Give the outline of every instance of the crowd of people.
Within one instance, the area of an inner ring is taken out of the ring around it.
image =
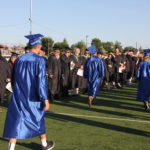
[[[70,48],[66,48],[66,50],[60,55],[61,52],[60,49],[55,47],[53,53],[47,58],[43,56],[44,50],[41,48],[40,56],[44,57],[46,64],[46,72],[47,76],[48,92],[49,99],[52,103],[56,99],[60,99],[61,97],[65,100],[70,96],[79,96],[79,88],[83,95],[88,93],[87,83],[87,79],[83,76],[83,72],[85,64],[87,60],[91,55],[88,49],[86,49],[84,55],[80,55],[80,48],[75,48],[72,54]],[[132,50],[124,50],[122,53],[117,47],[115,52],[109,52],[107,57],[105,56],[99,51],[95,54],[102,60],[104,68],[104,76],[101,81],[100,86],[100,90],[103,90],[104,86],[106,86],[106,89],[110,91],[116,88],[121,88],[128,84],[132,84],[132,80],[136,74],[137,70],[137,66],[139,59],[136,53]],[[13,52],[8,63],[0,54],[0,70],[1,70],[0,74],[1,78],[0,79],[0,99],[1,105],[4,101],[5,92],[7,92],[9,102],[11,96],[11,92],[6,89],[6,85],[11,79],[11,70],[14,62],[19,55]],[[25,49],[25,53],[29,53],[29,49],[27,46]]]
[[[80,51],[79,47],[74,49],[74,54],[71,54],[71,51],[68,47],[61,56],[60,53],[60,49],[56,48],[55,48],[53,53],[51,54],[46,62],[47,62],[48,87],[49,93],[49,98],[52,103],[54,99],[59,99],[61,95],[62,97],[66,98],[70,96],[77,96],[79,95],[79,89],[83,89],[81,90],[83,94],[84,94],[88,93],[87,84],[87,79],[83,76],[83,72],[85,64],[88,58],[90,58],[91,54],[90,54],[88,49],[85,50],[85,54],[84,55],[80,55]],[[130,84],[132,84],[132,80],[136,74],[137,66],[139,60],[134,51],[128,51],[126,50],[121,53],[118,48],[117,48],[115,53],[110,52],[106,58],[105,58],[101,52],[97,52],[96,55],[103,61],[104,71],[104,76],[101,81],[101,88],[102,90],[105,85],[107,89],[107,90],[111,90],[115,88],[121,88],[125,85]],[[70,90],[70,95],[69,93]]]
[[[80,48],[75,48],[72,54],[70,48],[66,48],[64,52],[60,55],[60,49],[55,46],[54,50],[47,59],[43,56],[44,52],[42,48],[41,40],[40,38],[44,35],[38,34],[26,36],[25,37],[29,40],[30,48],[26,47],[24,55],[18,57],[19,54],[13,53],[8,62],[0,55],[0,101],[3,105],[5,92],[7,92],[9,105],[6,118],[3,137],[10,138],[8,146],[8,150],[14,150],[17,139],[24,139],[39,136],[42,144],[42,150],[51,150],[56,144],[52,141],[47,142],[46,137],[44,115],[49,108],[49,101],[53,103],[55,99],[63,98],[65,100],[71,96],[79,96],[80,92],[88,95],[89,106],[91,109],[92,104],[96,102],[96,94],[106,86],[106,90],[110,91],[116,88],[123,88],[123,86],[132,84],[133,79],[135,76],[135,80],[139,80],[138,94],[137,96],[138,100],[143,101],[146,109],[150,109],[148,102],[150,99],[149,89],[150,82],[149,78],[150,78],[149,68],[150,64],[150,50],[146,50],[143,59],[138,57],[138,54],[132,50],[125,50],[121,53],[117,47],[115,52],[109,52],[107,58],[99,51],[98,53],[94,45],[85,50],[85,55],[80,55]],[[1,108],[0,112],[2,112]]]

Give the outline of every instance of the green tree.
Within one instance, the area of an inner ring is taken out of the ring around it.
[[[121,42],[117,41],[116,41],[114,45],[114,49],[119,48],[119,49],[121,52],[123,48],[122,47]]]
[[[103,43],[103,47],[107,52],[108,53],[114,51],[114,46],[113,42],[103,42],[102,45]]]
[[[45,51],[45,53],[49,55],[50,53],[51,51],[52,53],[53,47],[53,43],[55,42],[51,39],[53,38],[48,37],[44,37],[43,39],[42,37],[42,46]]]
[[[103,55],[107,55],[107,51],[103,48],[102,49],[101,47],[100,52],[102,52]]]
[[[74,45],[72,45],[72,48],[74,46],[74,49],[76,47],[80,49],[81,53],[81,55],[83,55],[85,51],[86,47],[86,45],[84,41],[80,41]]]
[[[128,46],[123,49],[126,50],[130,51],[131,50],[136,51],[136,48],[135,48],[131,46]]]
[[[101,40],[99,38],[95,38],[93,39],[92,40],[91,45],[95,45],[97,50],[98,50],[98,51],[102,49],[103,47]]]
[[[62,45],[62,50],[64,50],[69,47],[69,45],[66,39],[64,38],[63,42],[61,43]]]
[[[56,47],[60,49],[61,49],[62,45],[61,42],[56,42],[54,45],[54,47]]]
[[[71,47],[72,52],[71,50],[72,54],[73,53],[76,46],[74,45],[76,44],[72,44]]]
[[[69,47],[69,45],[66,39],[65,39],[61,42],[56,42],[54,45],[54,47],[58,47],[59,49],[63,51],[64,50]]]

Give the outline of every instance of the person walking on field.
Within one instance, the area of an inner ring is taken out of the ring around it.
[[[150,100],[150,49],[146,49],[145,51],[144,49],[144,60],[139,63],[137,70],[137,74],[135,78],[136,80],[140,80],[139,81],[137,96],[137,100],[142,101],[143,101],[145,109],[148,110],[150,110],[149,102]]]
[[[93,100],[96,98],[97,92],[98,94],[101,79],[104,77],[104,67],[103,63],[101,59],[97,57],[96,46],[92,46],[88,48],[90,55],[91,53],[91,58],[88,58],[84,66],[84,77],[87,78],[88,82],[88,89],[89,103],[89,107],[91,108]]]
[[[42,56],[38,56],[38,54],[41,48],[41,40],[40,38],[44,36],[40,34],[34,34],[32,35],[25,36],[28,40],[29,38],[30,49],[31,47],[30,52],[27,53],[17,58],[14,64],[12,69],[11,82],[13,91],[10,102],[8,108],[5,124],[3,137],[8,138],[9,138],[8,150],[14,150],[17,139],[23,139],[32,138],[38,136],[40,136],[41,141],[42,145],[42,150],[51,150],[54,146],[54,142],[52,141],[47,142],[46,138],[45,127],[44,116],[45,112],[49,109],[50,104],[47,95],[46,72],[45,65],[45,61]]]

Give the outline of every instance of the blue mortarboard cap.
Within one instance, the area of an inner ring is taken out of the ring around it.
[[[30,40],[29,41],[30,46],[34,46],[40,44],[41,44],[42,41],[41,40],[42,36],[43,38],[44,36],[40,34],[34,34],[30,35],[26,35],[25,37]]]
[[[150,55],[150,49],[145,49],[143,50],[145,55]]]
[[[89,46],[88,50],[90,54],[92,54],[96,52],[96,46],[94,45],[90,47]]]

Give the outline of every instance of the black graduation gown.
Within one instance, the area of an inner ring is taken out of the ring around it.
[[[44,58],[46,66],[46,74],[48,71],[48,59],[46,57],[42,56]]]
[[[129,69],[127,77],[127,79],[130,79],[132,77],[133,71],[133,66],[132,57],[130,55],[126,55],[127,58],[129,62]]]
[[[50,77],[48,80],[48,88],[51,95],[59,94],[60,90],[61,80],[61,64],[60,57],[58,60],[54,54],[53,54],[49,56],[48,61],[48,77],[51,73],[53,76],[52,80]]]
[[[122,56],[125,58],[123,59],[126,69],[125,67],[125,72],[128,72],[126,73],[130,72],[131,68],[130,67],[130,63],[129,59],[127,55]],[[132,66],[132,65],[131,64],[131,66]]]
[[[120,63],[123,63],[123,60],[121,55],[116,55],[116,57],[114,59],[116,70],[115,71],[119,73],[119,72]]]
[[[9,79],[11,75],[11,71],[9,65],[9,64],[5,59],[5,57],[4,59],[1,55],[0,58],[0,96],[1,102],[3,102],[5,90],[6,90],[6,80],[8,77]]]
[[[128,78],[128,76],[127,76],[130,71],[130,65],[129,61],[127,57],[127,55],[122,55],[122,60],[125,67],[125,70],[123,72],[123,81],[121,82],[125,83]]]
[[[79,79],[79,76],[77,74],[78,69],[80,68],[83,63],[82,62],[82,57],[80,56],[79,55],[78,60],[73,54],[72,56],[71,54],[70,59],[74,64],[75,62],[75,65],[74,70],[73,68],[70,72],[70,80],[72,84],[71,83],[72,86],[71,87],[72,89],[80,87],[78,85],[79,81],[78,83]]]
[[[78,87],[81,88],[87,88],[87,79],[81,76],[78,76]],[[83,64],[83,68],[87,59],[85,56],[81,56],[81,59],[80,57],[81,60],[80,59],[81,64],[82,66]]]
[[[130,76],[134,77],[137,73],[137,66],[136,65],[138,58],[134,56],[132,58],[133,67],[132,71],[132,75]]]
[[[70,80],[70,57],[68,57],[64,54],[60,57],[62,69],[62,73],[64,76],[62,80],[62,86],[68,88],[69,88]]]
[[[119,53],[119,55],[116,55],[114,59],[114,63],[115,67],[114,65],[115,69],[115,79],[116,83],[120,82],[121,78],[121,74],[119,72],[120,63],[123,63],[122,57]]]
[[[105,62],[107,70],[108,77],[107,80],[109,82],[113,81],[114,77],[114,64],[112,60],[113,59],[107,59],[109,58],[105,59]],[[109,67],[110,64],[112,67]]]
[[[113,72],[112,81],[115,81],[116,79],[115,75],[116,73],[115,60],[114,56],[113,55],[111,60],[113,64],[113,70],[112,68]]]

